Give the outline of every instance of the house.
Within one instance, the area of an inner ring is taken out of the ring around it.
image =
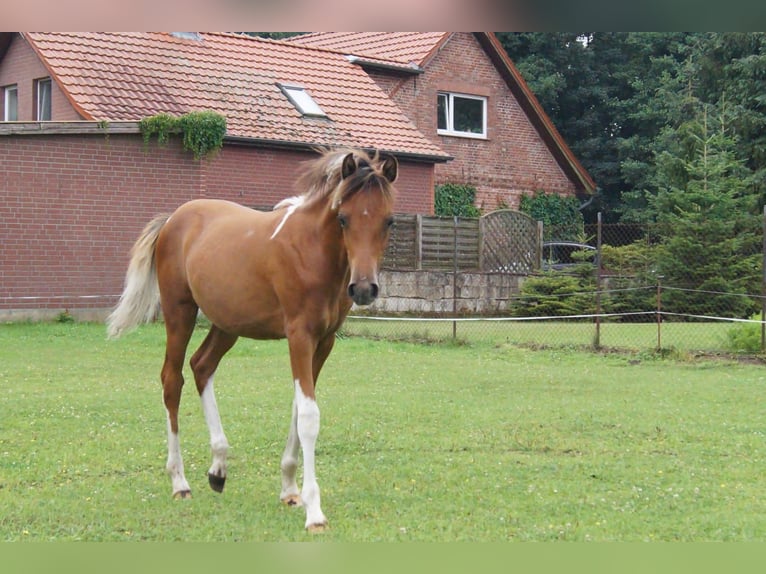
[[[449,160],[449,155],[423,135],[362,68],[336,52],[232,34],[202,33],[0,33],[0,312],[7,317],[30,316],[30,309],[43,316],[66,309],[84,316],[86,310],[112,307],[121,291],[130,247],[147,221],[159,212],[168,212],[189,199],[208,196],[229,199],[250,206],[267,207],[296,192],[293,186],[300,163],[313,156],[315,145],[346,145],[380,149],[396,155],[400,163],[397,211],[426,214],[433,210],[434,164]],[[178,137],[163,145],[143,143],[138,120],[163,112],[179,115],[196,110],[215,110],[228,118],[223,149],[212,158],[197,160],[183,150]]]
[[[367,71],[369,75],[413,122],[422,133],[455,159],[435,166],[436,183],[456,183],[473,185],[477,190],[476,205],[486,211],[501,207],[518,208],[521,196],[541,191],[586,199],[597,186],[561,137],[493,33],[437,32],[320,32],[290,38],[292,43],[338,51]]]
[[[434,184],[446,182],[469,183],[478,189],[477,204],[487,211],[499,206],[517,207],[521,194],[539,191],[585,197],[596,185],[569,150],[492,33],[320,33],[304,35],[287,42],[223,33],[0,33],[0,316],[28,316],[30,311],[102,309],[112,306],[120,294],[130,246],[147,220],[195,197],[219,197],[262,209],[295,192],[292,186],[300,163],[312,156],[316,145],[347,145],[378,149],[394,154],[400,161],[396,210],[401,213],[432,214]],[[161,112],[178,115],[197,110],[212,110],[227,117],[227,130],[222,151],[210,158],[194,159],[175,137],[166,145],[143,142],[138,121]]]

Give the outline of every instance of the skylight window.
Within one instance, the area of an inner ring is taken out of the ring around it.
[[[294,85],[278,84],[281,90],[300,113],[305,116],[326,118],[327,115],[303,87]]]

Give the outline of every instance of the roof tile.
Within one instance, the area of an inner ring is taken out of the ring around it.
[[[376,148],[388,151],[447,158],[447,154],[424,136],[363,70],[349,62],[342,54],[323,49],[232,34],[200,33],[200,40],[183,40],[166,33],[45,33],[24,34],[62,88],[85,117],[94,120],[133,120],[163,112],[177,114],[198,110],[216,111],[227,117],[227,135],[260,140],[283,141],[314,145],[351,145]],[[330,119],[303,118],[280,91],[277,82],[293,82],[305,87]]]

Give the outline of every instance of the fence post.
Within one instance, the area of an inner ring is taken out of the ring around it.
[[[596,329],[594,343],[594,347],[599,350],[600,346],[600,333],[601,297],[602,277],[601,266],[602,230],[602,213],[598,211],[597,218],[597,235],[596,258],[596,310],[595,325]]]
[[[454,216],[453,219],[453,302],[452,309],[453,319],[457,316],[457,284],[458,262],[458,242],[457,238],[458,230],[458,216]],[[457,321],[453,320],[452,329],[453,341],[456,341],[456,333]]]
[[[766,352],[766,204],[764,207],[762,225],[762,233],[763,237],[762,242],[762,280],[761,303],[761,353]]]
[[[661,314],[662,308],[662,301],[661,280],[662,276],[657,276],[656,308],[657,332],[657,345],[656,349],[658,352],[662,350],[661,341],[661,328],[662,318]]]
[[[422,214],[416,214],[416,270],[422,270],[422,222],[423,218]]]

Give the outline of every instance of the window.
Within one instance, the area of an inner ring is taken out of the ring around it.
[[[322,117],[327,117],[327,115],[305,90],[302,86],[278,84],[281,90],[301,114],[305,116]]]
[[[9,86],[6,86],[3,91],[3,121],[17,121],[18,117],[18,90],[16,85]]]
[[[439,93],[437,97],[437,134],[479,138],[486,138],[487,128],[486,122],[487,114],[487,101],[485,97],[448,93]]]
[[[36,115],[36,121],[51,121],[51,79],[49,78],[35,80]]]

